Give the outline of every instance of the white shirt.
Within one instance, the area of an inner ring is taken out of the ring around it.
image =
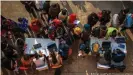
[[[118,14],[114,14],[113,17],[112,24],[115,28],[116,27],[119,25]]]

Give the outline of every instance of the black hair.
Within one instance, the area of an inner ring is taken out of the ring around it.
[[[122,11],[126,14],[129,12],[129,8],[127,8]]]
[[[29,55],[24,55],[23,57],[25,61],[26,59],[26,61],[30,59],[30,56]]]
[[[18,22],[22,22],[22,18],[18,18]]]
[[[115,29],[112,33],[112,35],[114,38],[117,34],[117,31]]]
[[[66,9],[62,9],[62,14],[65,15],[67,14],[67,10]]]

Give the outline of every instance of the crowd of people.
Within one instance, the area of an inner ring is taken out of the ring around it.
[[[102,10],[101,12],[97,13],[92,12],[92,13],[88,15],[87,21],[84,25],[82,30],[80,26],[79,25],[79,21],[76,13],[69,13],[69,11],[65,8],[61,9],[59,4],[58,3],[54,3],[50,4],[50,1],[41,2],[43,5],[38,8],[37,7],[35,2],[33,1],[21,1],[24,5],[25,7],[28,12],[33,14],[35,18],[31,21],[30,25],[27,25],[29,21],[25,18],[18,18],[18,22],[16,22],[10,19],[4,18],[6,17],[1,16],[1,21],[2,25],[1,30],[1,37],[6,38],[6,40],[2,40],[1,44],[2,58],[2,67],[12,71],[17,69],[21,70],[24,69],[20,67],[24,66],[26,70],[28,67],[26,66],[29,66],[32,62],[33,58],[43,57],[47,58],[43,61],[47,60],[50,68],[55,68],[56,66],[61,67],[62,63],[62,59],[65,60],[72,54],[72,51],[71,46],[75,39],[81,39],[82,41],[79,48],[79,56],[87,56],[90,50],[89,45],[89,41],[91,36],[99,38],[103,38],[107,39],[111,37],[121,36],[124,31],[129,28],[133,28],[133,13],[129,13],[129,9],[122,9],[119,13],[114,15],[112,21],[110,16],[111,12],[110,10]],[[50,55],[47,57],[43,54],[40,52],[38,55],[37,53],[33,55],[27,55],[24,53],[26,45],[25,44],[24,39],[25,41],[24,33],[28,34],[28,28],[35,33],[37,37],[35,38],[48,38],[52,40],[59,39],[60,43],[59,44],[59,50],[57,51],[50,51]],[[37,18],[35,14],[35,11],[45,11],[45,13],[41,13],[41,18],[44,22],[44,20],[42,17],[43,14],[47,14],[48,16],[48,20],[47,18],[48,25],[44,25],[39,21],[41,20]],[[16,44],[14,45],[9,44],[8,41],[13,38],[13,34],[14,35],[16,40]],[[93,27],[98,21],[100,22],[100,26],[93,28]],[[111,19],[111,24],[112,25],[108,26],[106,24],[110,22]],[[96,44],[94,48],[98,48],[98,44]]]

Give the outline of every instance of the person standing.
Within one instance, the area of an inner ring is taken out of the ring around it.
[[[60,11],[60,5],[58,3],[54,3],[50,6],[48,14],[48,22],[50,19],[54,19],[57,18]]]

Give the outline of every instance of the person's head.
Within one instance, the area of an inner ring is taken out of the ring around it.
[[[29,55],[25,55],[24,54],[23,59],[26,61],[30,60],[30,56]]]
[[[36,18],[32,19],[31,24],[33,25],[37,25],[37,22],[39,22],[38,19],[34,19]]]
[[[86,31],[90,30],[90,24],[85,24],[84,26],[85,30],[88,30]]]
[[[123,10],[123,13],[126,14],[129,12],[129,8],[127,8]]]
[[[84,43],[81,43],[80,46],[80,50],[85,50],[86,47]]]
[[[62,9],[62,14],[65,15],[67,14],[67,10],[65,9],[66,8]]]
[[[59,3],[58,5],[58,3],[54,3],[50,6],[52,6],[52,8],[58,8]]]
[[[115,29],[112,33],[112,37],[116,37],[117,35],[117,31]]]
[[[102,10],[102,14],[105,15],[110,15],[111,11],[109,10]]]

